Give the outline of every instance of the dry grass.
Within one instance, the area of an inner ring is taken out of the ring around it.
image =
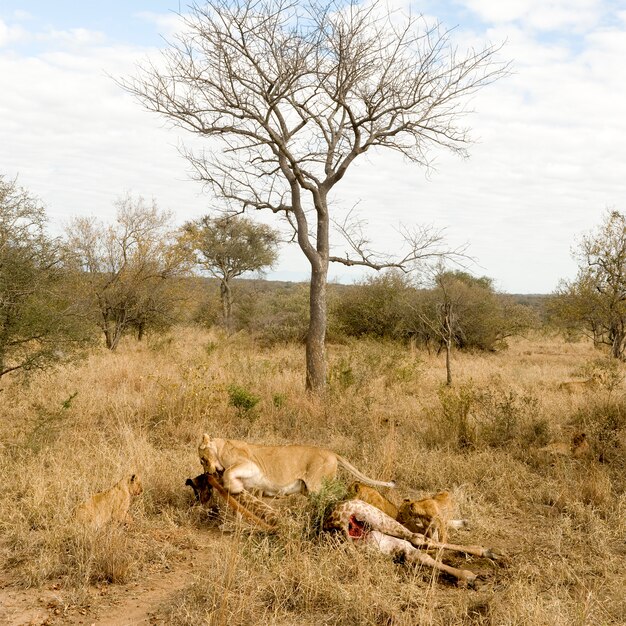
[[[194,507],[183,481],[201,471],[195,450],[201,433],[266,442],[309,442],[334,449],[371,476],[397,480],[400,495],[416,496],[442,488],[454,490],[462,516],[471,519],[471,529],[455,536],[461,542],[494,546],[510,555],[504,568],[474,561],[468,564],[489,574],[480,590],[457,589],[445,581],[433,581],[431,572],[407,569],[375,555],[358,553],[327,538],[313,539],[306,531],[306,499],[296,496],[284,501],[293,518],[279,536],[217,535],[205,574],[192,579],[160,612],[170,624],[556,624],[623,624],[626,613],[623,566],[626,525],[626,398],[619,382],[622,371],[603,361],[590,345],[542,337],[514,342],[505,354],[455,356],[452,389],[441,388],[445,373],[441,358],[394,344],[363,341],[330,347],[330,392],[324,400],[303,394],[303,349],[292,345],[264,350],[245,335],[226,336],[183,328],[167,336],[123,344],[115,355],[101,350],[81,363],[34,375],[28,383],[2,380],[0,438],[0,569],[14,586],[34,587],[53,582],[86,603],[93,584],[112,583],[124,585],[161,568],[172,567],[208,533],[217,533]],[[137,522],[130,528],[111,527],[93,534],[75,526],[70,516],[75,505],[95,491],[107,488],[129,472],[140,473],[146,491],[130,509]],[[550,440],[567,439],[578,430],[588,432],[595,454],[587,460],[558,459],[551,465],[535,451]],[[597,369],[612,373],[596,386],[573,393],[559,389],[559,383],[585,377]],[[228,400],[232,384],[261,398],[250,411],[233,406]]]

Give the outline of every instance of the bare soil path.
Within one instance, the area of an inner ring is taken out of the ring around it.
[[[143,578],[130,584],[95,587],[91,590],[91,604],[84,607],[72,605],[69,593],[53,585],[44,588],[27,590],[11,588],[0,578],[0,626],[38,626],[69,625],[126,626],[164,624],[156,616],[157,610],[178,592],[193,582],[210,560],[211,551],[209,547],[216,538],[216,534],[198,531],[198,548],[190,549],[183,558],[174,562],[168,569],[150,573]]]

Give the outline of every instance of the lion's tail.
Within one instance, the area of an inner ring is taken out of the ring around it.
[[[348,461],[343,457],[337,454],[336,453],[336,457],[339,463],[346,469],[361,481],[371,486],[390,487],[395,487],[395,481],[388,482],[375,480],[370,478],[366,476],[362,473]]]

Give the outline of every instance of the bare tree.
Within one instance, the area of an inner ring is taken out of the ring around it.
[[[330,262],[379,268],[393,266],[405,268],[418,259],[443,252],[431,247],[431,233],[419,232],[409,239],[409,249],[399,260],[372,254],[364,248],[365,239],[351,235],[348,255],[333,256],[330,245],[331,213],[329,195],[358,157],[388,148],[418,165],[428,166],[430,149],[444,147],[464,156],[469,134],[459,123],[468,97],[506,73],[507,67],[494,61],[500,47],[491,45],[462,54],[452,45],[449,32],[436,25],[428,25],[421,16],[405,16],[388,10],[385,2],[295,2],[288,0],[211,0],[193,5],[184,20],[186,31],[163,52],[164,64],[144,66],[138,78],[119,82],[148,109],[164,115],[174,124],[211,140],[207,153],[185,152],[200,179],[211,186],[215,194],[231,203],[235,211],[264,208],[285,217],[293,228],[294,237],[311,265],[309,327],[306,340],[306,384],[309,389],[322,390],[326,383],[327,274]]]
[[[135,329],[140,339],[148,324],[167,315],[167,299],[164,295],[165,280],[181,272],[184,268],[184,260],[174,243],[174,231],[169,225],[171,217],[168,213],[160,211],[154,201],[148,205],[142,197],[134,198],[129,195],[117,201],[117,216],[114,224],[106,225],[93,218],[74,218],[67,230],[67,245],[77,264],[87,284],[86,297],[94,307],[97,323],[104,335],[106,346],[114,351],[123,334],[130,329]]]
[[[451,355],[453,347],[458,343],[464,333],[459,322],[459,310],[463,305],[463,293],[459,288],[452,272],[446,272],[444,268],[440,266],[433,278],[434,287],[433,292],[434,299],[432,303],[434,307],[434,312],[417,312],[418,318],[434,335],[439,341],[440,347],[437,353],[445,346],[446,364],[446,383],[449,387],[452,383],[452,374]]]
[[[215,217],[205,216],[199,219],[186,223],[183,227],[182,244],[191,249],[195,263],[220,281],[220,294],[224,327],[230,332],[232,328],[232,309],[233,301],[231,280],[245,273],[258,272],[276,262],[279,233],[267,225],[257,223],[244,217],[236,216]]]

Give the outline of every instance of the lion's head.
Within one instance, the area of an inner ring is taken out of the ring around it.
[[[215,442],[211,439],[209,435],[205,433],[198,448],[198,452],[201,463],[206,473],[213,474],[224,470],[224,468],[220,462],[217,453]]]
[[[441,532],[443,535],[445,525],[444,520],[447,518],[452,506],[452,495],[447,491],[441,491],[429,498],[425,498],[418,500],[405,499],[399,509],[397,520],[414,532],[430,534],[430,526],[434,523],[441,528]]]
[[[571,452],[574,457],[580,457],[586,455],[590,449],[590,448],[586,433],[577,433],[572,439]]]
[[[138,496],[143,492],[143,488],[142,483],[138,475],[134,474],[128,479],[128,485],[129,493],[133,496]]]

